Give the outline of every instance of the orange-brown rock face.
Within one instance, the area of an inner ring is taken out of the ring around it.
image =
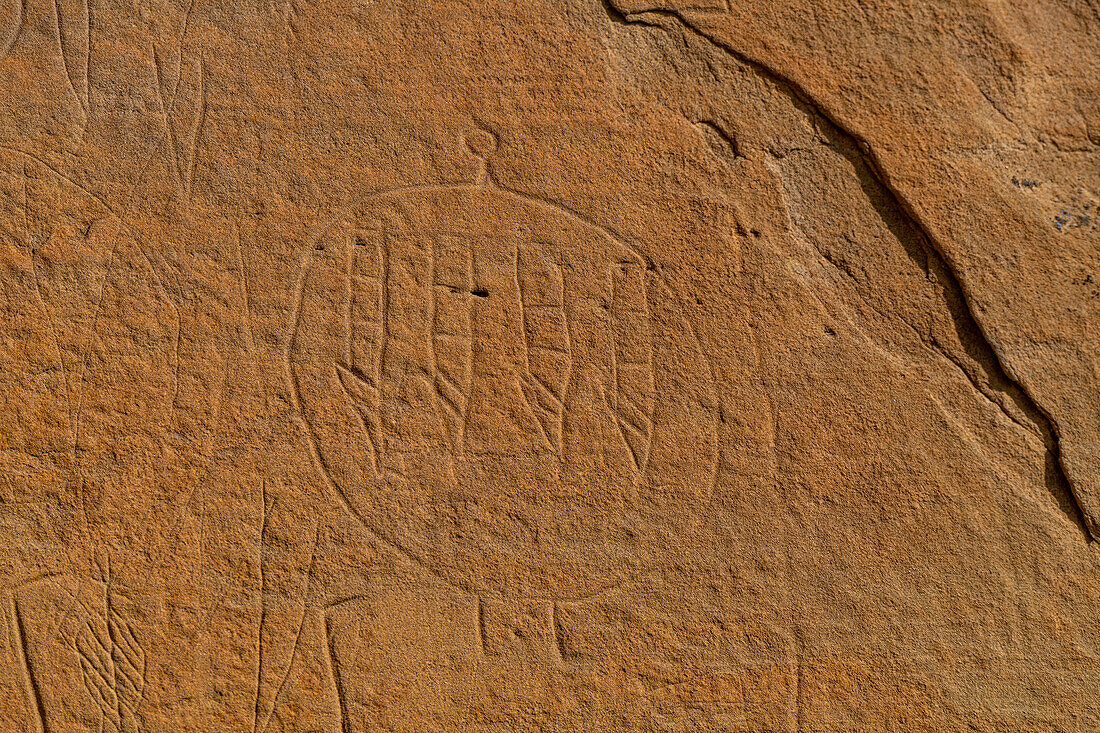
[[[0,644],[0,730],[46,733],[473,731],[1100,731],[1100,6],[1095,1],[937,0],[417,0],[113,3],[96,0],[9,0],[0,4]]]

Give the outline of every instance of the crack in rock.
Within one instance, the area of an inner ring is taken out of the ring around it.
[[[891,182],[875,152],[865,140],[843,124],[820,104],[797,82],[772,67],[696,26],[678,10],[667,8],[653,8],[640,11],[623,10],[618,4],[621,0],[600,0],[609,18],[616,25],[635,25],[657,28],[665,32],[676,28],[707,43],[749,68],[788,96],[797,107],[830,129],[860,156],[902,218],[908,221],[943,263],[945,274],[951,279],[950,286],[958,289],[967,318],[974,323],[976,331],[992,356],[993,363],[988,366],[1015,388],[1022,397],[1029,417],[1034,421],[1046,444],[1054,474],[1049,481],[1051,491],[1056,494],[1067,493],[1075,520],[1090,540],[1100,539],[1100,517],[1090,516],[1076,486],[1067,473],[1062,459],[1058,426],[1051,415],[1005,367],[1003,358],[975,315],[971,303],[972,299],[957,273],[957,268],[946,251],[914,209]]]

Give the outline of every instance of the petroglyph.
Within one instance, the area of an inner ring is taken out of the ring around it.
[[[585,530],[566,541],[561,529],[573,516],[572,497],[581,483],[602,487],[598,502],[625,502],[622,521],[643,508],[655,477],[678,487],[687,510],[710,492],[717,458],[714,384],[701,348],[670,289],[643,256],[604,229],[557,205],[501,187],[490,170],[495,138],[478,131],[467,142],[477,167],[471,184],[406,188],[374,194],[337,217],[319,238],[303,268],[301,309],[291,317],[287,357],[292,392],[316,451],[318,466],[342,501],[363,524],[441,577],[471,591],[508,585],[503,577],[481,580],[443,557],[456,540],[435,540],[433,526],[459,495],[490,513],[506,497],[519,503],[518,519],[532,534],[491,537],[475,529],[470,541],[520,562],[541,542],[563,543],[549,552],[605,552],[611,528]],[[664,433],[666,453],[653,448],[662,427],[678,409],[691,414],[695,428]],[[545,581],[520,576],[521,592],[557,595]],[[600,586],[595,574],[565,596]],[[663,362],[674,347],[679,355],[675,363]],[[413,516],[437,517],[421,525]],[[484,489],[490,477],[501,489]]]
[[[980,0],[619,0],[263,2],[0,0],[0,336],[0,728],[38,733],[691,730],[1100,730],[1100,603],[1098,427],[1100,133],[1098,1],[1029,3]]]
[[[146,684],[146,651],[128,619],[127,602],[112,586],[109,573],[94,580],[82,580],[63,575],[49,575],[24,582],[11,591],[8,612],[25,692],[29,729],[45,732],[85,729],[84,721],[95,721],[90,728],[111,733],[138,733],[143,729],[138,714]]]
[[[418,567],[471,595],[472,637],[480,658],[492,658],[503,643],[489,632],[489,617],[504,598],[531,598],[538,610],[539,648],[561,664],[570,654],[558,614],[559,604],[591,596],[619,581],[622,553],[634,553],[643,567],[650,553],[637,526],[656,492],[679,492],[677,512],[699,511],[712,494],[718,454],[715,383],[697,338],[661,274],[641,254],[599,226],[555,204],[503,187],[490,170],[495,138],[479,131],[466,142],[476,164],[472,183],[405,188],[372,195],[336,217],[309,249],[290,314],[286,358],[287,378],[318,468],[340,503],[369,531]],[[348,726],[338,628],[325,616],[326,655],[344,722]],[[600,488],[586,500],[617,507],[620,516],[605,525],[588,524],[577,501],[582,485]],[[468,521],[459,506],[500,517],[489,523]],[[471,552],[497,558],[486,566],[457,560]],[[626,539],[618,527],[633,527]],[[665,451],[654,444],[663,435]]]

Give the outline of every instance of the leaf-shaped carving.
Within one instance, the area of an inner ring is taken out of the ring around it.
[[[611,404],[622,436],[629,448],[636,472],[643,472],[647,463],[651,446],[655,388],[646,273],[640,263],[622,263],[612,273],[611,329],[614,341],[613,352],[614,371],[611,398]]]
[[[562,450],[562,425],[564,417],[564,394],[573,362],[573,358],[565,309],[564,282],[560,266],[550,258],[544,247],[534,243],[519,247],[516,254],[516,278],[519,292],[525,356],[521,386],[524,397],[537,419],[547,445],[559,455]]]
[[[103,730],[113,733],[137,733],[140,729],[136,711],[143,696],[145,684],[145,651],[137,640],[130,625],[114,605],[109,592],[104,613],[90,614],[77,636],[76,644],[85,688],[100,710]]]
[[[437,404],[440,408],[451,449],[455,455],[461,454],[464,445],[466,416],[469,405],[473,364],[473,327],[470,301],[472,286],[472,258],[468,242],[463,238],[447,235],[439,235],[433,240],[431,262],[431,328],[432,352],[431,369]]]
[[[9,29],[0,44],[0,62],[7,57],[15,43],[22,29],[24,20],[24,0],[8,0],[5,18],[7,20],[6,24]]]
[[[90,20],[88,0],[54,0],[59,47],[69,83],[85,114],[89,112],[89,93],[88,82],[90,43]]]
[[[376,475],[381,475],[381,459],[382,439],[379,411],[379,392],[376,386],[354,370],[337,363],[336,368],[341,386],[349,399],[355,406],[363,422],[365,431],[371,448],[372,467]]]
[[[175,81],[169,85],[165,77],[161,55],[154,46],[153,51],[153,65],[156,78],[156,87],[166,135],[170,169],[175,181],[178,194],[185,203],[190,200],[197,151],[206,117],[207,87],[205,60],[202,55],[186,64],[181,51]]]

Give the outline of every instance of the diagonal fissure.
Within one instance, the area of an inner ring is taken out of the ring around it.
[[[1087,516],[1076,488],[1066,472],[1062,460],[1058,427],[1050,413],[1041,406],[1022,383],[1010,375],[994,343],[975,315],[971,303],[973,298],[957,274],[957,266],[920,216],[892,183],[876,153],[866,141],[839,121],[837,117],[816,101],[800,84],[764,62],[751,56],[695,25],[676,10],[664,8],[635,12],[624,11],[616,5],[616,0],[601,0],[610,20],[619,25],[635,24],[669,31],[675,28],[699,39],[746,66],[782,91],[803,112],[814,118],[832,133],[832,137],[855,154],[881,188],[889,204],[922,238],[930,255],[939,261],[942,276],[946,278],[948,289],[958,293],[957,303],[948,303],[957,321],[971,327],[977,350],[984,353],[984,358],[978,358],[991,378],[1022,410],[1035,425],[1047,446],[1049,464],[1055,475],[1048,477],[1048,488],[1068,511],[1088,538],[1098,539],[1100,527]]]

